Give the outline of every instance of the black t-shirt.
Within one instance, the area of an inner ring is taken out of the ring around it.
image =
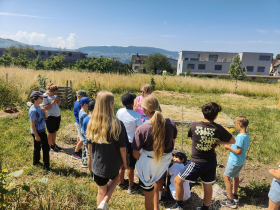
[[[126,147],[128,140],[127,133],[124,125],[120,120],[121,124],[121,132],[119,136],[118,141],[112,140],[114,139],[109,139],[110,144],[100,144],[93,142],[92,145],[92,169],[93,173],[101,177],[106,178],[110,178],[118,174],[121,166],[123,162],[122,159],[120,151],[120,147]]]
[[[190,130],[189,128],[188,137],[192,137],[192,151],[191,158],[192,162],[199,163],[206,162],[212,158],[217,156],[216,155],[216,154],[213,146],[216,141],[220,141],[229,142],[232,137],[232,135],[224,128],[220,125],[213,122],[214,123],[198,122],[192,122]]]

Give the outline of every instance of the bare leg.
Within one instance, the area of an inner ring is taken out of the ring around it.
[[[175,178],[174,182],[175,182],[176,197],[177,201],[183,201],[184,192],[184,188],[183,187],[184,181],[177,175]]]
[[[154,197],[154,190],[150,191],[151,192],[144,191],[145,197],[145,209],[148,210],[154,210],[154,205],[153,201]]]
[[[270,198],[269,201],[269,205],[268,210],[278,210],[280,205],[280,204],[278,204],[274,203]]]
[[[119,180],[120,184],[124,184],[124,177],[125,171],[121,171],[120,174],[120,179]]]
[[[204,192],[204,200],[203,204],[206,206],[210,206],[212,197],[212,183],[210,184],[204,184],[203,182]]]
[[[239,176],[235,177],[233,179],[233,194],[236,194],[237,195],[239,184]]]
[[[159,210],[159,195],[160,185],[160,181],[158,181],[154,183],[154,197],[153,201],[154,205],[154,210]]]
[[[108,203],[113,193],[113,192],[115,189],[119,180],[119,173],[114,179],[109,181],[108,186],[107,192],[103,200]]]
[[[55,133],[52,134],[52,142],[54,146],[56,139],[56,130]]]
[[[107,184],[103,186],[98,186],[97,201],[97,206],[99,206],[99,205],[104,198],[108,190],[108,184]]]
[[[76,144],[75,152],[77,152],[81,149],[83,145],[83,141],[79,141],[77,145]]]
[[[232,190],[232,186],[230,181],[230,177],[229,177],[224,174],[223,177],[225,184],[227,192],[228,198],[233,199]]]
[[[134,186],[134,169],[132,169],[128,167],[127,168],[127,172],[129,180],[129,186],[132,187]]]
[[[54,145],[52,143],[52,133],[48,133],[47,135],[49,146],[50,146]]]

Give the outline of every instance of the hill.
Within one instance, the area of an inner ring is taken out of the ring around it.
[[[167,57],[171,57],[177,59],[178,57],[178,52],[174,51],[170,51],[158,48],[150,47],[144,47],[130,46],[126,47],[114,46],[85,46],[87,47],[83,47],[73,50],[72,48],[71,51],[80,51],[88,54],[89,57],[96,56],[94,57],[99,57],[102,55],[103,57],[112,58],[117,58],[122,62],[123,62],[127,63],[131,61],[131,56],[137,54],[147,55],[155,53],[160,53],[166,55]],[[12,46],[17,46],[18,44],[25,45],[27,45],[10,39],[6,39],[0,38],[0,48],[6,48]],[[34,49],[39,50],[56,50],[59,48],[46,47],[38,45],[29,45],[30,47],[34,47]]]

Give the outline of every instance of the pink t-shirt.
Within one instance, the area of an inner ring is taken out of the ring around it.
[[[142,115],[145,115],[143,111],[142,107],[140,107],[135,111]],[[140,104],[143,98],[142,95],[140,96],[138,96],[137,99],[137,105],[139,102]]]

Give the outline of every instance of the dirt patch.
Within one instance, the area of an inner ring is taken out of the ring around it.
[[[0,112],[0,118],[8,117],[11,118],[17,119],[23,115],[22,111],[20,109],[18,112],[12,113],[8,113],[3,111],[3,110],[1,111]]]
[[[201,108],[192,106],[183,106],[183,121],[191,122],[202,121],[204,120],[204,117],[202,113]],[[170,118],[176,121],[182,121],[182,105],[171,105],[161,104],[162,113],[164,118]],[[219,114],[216,120],[215,121],[216,123],[224,125],[234,125],[232,120],[227,116],[223,113],[219,113]]]
[[[246,96],[234,94],[224,94],[220,95],[223,96],[235,98],[248,98]]]
[[[188,94],[180,93],[176,93],[173,91],[155,91],[152,93],[156,96],[163,97],[178,98],[186,98],[190,96]]]

